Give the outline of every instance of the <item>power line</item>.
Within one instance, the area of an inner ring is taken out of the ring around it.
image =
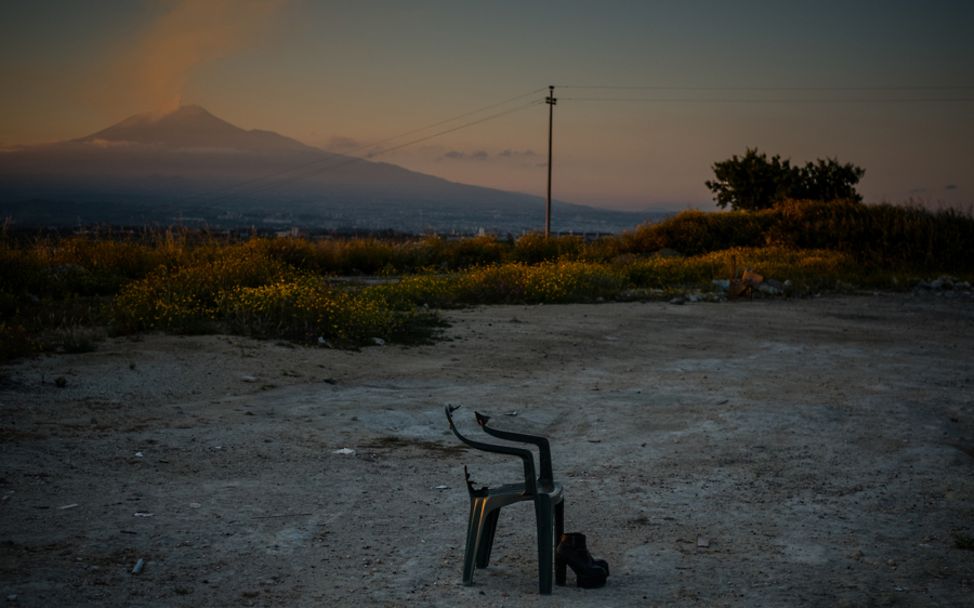
[[[507,110],[479,119],[450,128],[436,133],[385,149],[370,155],[368,158],[380,155],[425,141],[450,133],[495,119],[524,109],[529,107],[543,103],[543,100],[537,99]]]
[[[820,92],[829,91],[859,92],[876,91],[939,91],[962,90],[974,90],[974,84],[948,85],[924,85],[918,84],[838,87],[832,86],[773,86],[756,87],[734,86],[681,86],[659,85],[586,85],[554,85],[560,88],[579,89],[626,90],[694,91],[759,91],[763,92],[780,91],[816,91]]]
[[[338,169],[354,163],[369,162],[366,158],[355,157],[349,156],[325,166],[313,168],[313,166],[332,159],[322,159],[297,168],[293,168],[252,180],[248,180],[247,185],[257,183],[256,187],[239,191],[240,184],[231,187],[235,192],[225,192],[209,199],[208,202],[216,202],[234,196],[260,193],[295,179],[305,179],[314,175]],[[421,137],[371,153],[368,158],[373,158],[444,135],[490,121],[544,102],[540,100],[532,100],[526,103],[474,120],[470,121]],[[497,107],[509,102],[501,102],[487,107]],[[301,170],[306,174],[286,176]],[[435,124],[444,124],[456,119],[448,119]],[[405,135],[400,135],[383,141],[399,139]],[[414,130],[408,133],[418,133],[428,128]],[[468,116],[484,110],[480,110],[463,114]],[[270,176],[273,181],[263,181]],[[514,99],[526,96],[522,95]]]
[[[364,159],[352,155],[363,150],[370,149],[393,141],[496,108],[544,91],[544,88],[539,88],[493,103],[378,141],[354,147],[345,154],[339,155],[348,158],[318,158],[307,163],[281,170],[272,171],[256,177],[245,180],[224,188],[194,195],[189,195],[183,199],[202,199],[208,202],[215,202],[246,192],[247,187],[271,179],[275,185],[288,180],[282,178],[293,173],[298,180],[302,178],[297,174],[312,169],[310,175],[343,167]],[[513,109],[460,125],[444,131],[366,155],[365,160],[464,128],[485,122],[541,102],[537,100]],[[259,187],[250,193],[267,190]],[[312,168],[329,162],[316,170]]]
[[[525,104],[447,129],[375,152],[369,158],[375,157],[447,134],[501,117],[541,103],[539,99]],[[354,163],[369,162],[365,159],[356,157],[350,157],[335,164],[312,170],[305,175],[296,177],[296,179],[304,179],[329,170],[334,170]],[[256,188],[250,191],[251,194],[265,191],[287,182],[292,178],[284,178],[269,183],[262,187]]]
[[[493,108],[499,107],[528,96],[538,94],[544,90],[544,88],[540,88],[512,97],[500,102],[495,103],[436,122],[429,125],[400,134],[368,145],[352,149],[357,150],[365,148],[371,148],[417,133],[421,132],[473,115],[478,114]]]
[[[948,85],[914,84],[865,86],[702,86],[578,84],[558,86],[570,89],[597,91],[635,91],[725,93],[858,93],[858,97],[766,97],[762,95],[743,97],[707,97],[703,96],[685,97],[620,97],[609,95],[566,97],[565,101],[657,103],[716,104],[751,103],[772,104],[835,103],[968,103],[974,100],[971,96],[944,96],[952,92],[974,92],[974,84],[956,84]],[[921,97],[894,96],[861,96],[870,93],[915,92],[938,93]]]
[[[854,104],[877,103],[887,104],[932,103],[969,103],[974,102],[974,97],[953,98],[945,97],[932,98],[928,97],[918,98],[810,98],[788,99],[756,98],[662,98],[640,97],[564,97],[564,101],[597,102],[667,103],[706,104],[733,104],[737,103],[760,104],[838,104],[849,103]]]

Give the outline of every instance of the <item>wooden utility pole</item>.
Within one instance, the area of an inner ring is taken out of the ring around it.
[[[546,211],[545,220],[545,229],[544,234],[546,239],[550,236],[551,224],[551,194],[552,172],[552,142],[553,120],[553,108],[557,101],[553,94],[554,89],[554,85],[549,85],[549,95],[545,100],[549,107],[549,123],[548,146],[547,181]]]

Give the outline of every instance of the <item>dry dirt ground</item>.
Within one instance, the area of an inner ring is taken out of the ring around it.
[[[227,336],[114,338],[89,354],[49,356],[0,368],[0,606],[974,606],[974,551],[962,548],[974,533],[974,304],[969,296],[879,295],[677,306],[665,303],[481,307],[446,313],[452,325],[437,344],[415,347],[375,346],[357,352],[299,347]],[[474,434],[473,409],[493,413],[505,426],[538,430],[552,437],[555,471],[566,487],[568,529],[586,532],[593,552],[611,563],[610,583],[597,591],[558,586],[551,597],[538,597],[532,508],[526,502],[503,511],[492,563],[469,588],[460,583],[467,504],[463,464],[485,483],[517,478],[518,462],[461,449],[444,422],[443,405],[460,403],[463,428]]]

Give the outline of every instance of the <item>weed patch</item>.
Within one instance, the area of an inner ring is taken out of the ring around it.
[[[382,340],[408,343],[427,342],[442,324],[436,309],[482,304],[561,303],[665,297],[687,289],[714,290],[714,279],[728,279],[747,269],[788,284],[787,294],[795,295],[858,287],[908,289],[924,277],[949,274],[970,282],[974,274],[970,245],[974,240],[974,218],[962,213],[849,202],[786,201],[770,210],[703,213],[691,210],[657,223],[642,225],[623,235],[586,242],[579,237],[526,234],[515,240],[494,238],[344,239],[254,238],[239,242],[221,241],[203,233],[167,230],[122,240],[96,237],[43,238],[17,241],[0,234],[0,360],[9,360],[43,350],[82,352],[93,349],[106,330],[116,335],[158,330],[180,333],[231,332],[259,337],[354,346]],[[381,275],[390,279],[379,285],[335,280],[334,276]]]

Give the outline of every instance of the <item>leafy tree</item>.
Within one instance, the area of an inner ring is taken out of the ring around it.
[[[734,155],[731,159],[713,164],[715,180],[707,180],[706,185],[714,194],[717,205],[723,208],[729,205],[736,210],[753,210],[771,207],[775,201],[786,198],[791,189],[791,181],[794,176],[794,171],[788,160],[782,161],[777,154],[769,160],[764,153],[758,153],[757,149],[748,148],[743,158]]]
[[[777,155],[770,158],[756,149],[747,148],[744,157],[734,155],[731,159],[713,164],[715,179],[706,181],[706,185],[713,193],[718,206],[723,208],[729,205],[736,210],[753,210],[769,208],[778,202],[787,199],[834,200],[841,199],[859,201],[863,199],[854,188],[864,174],[863,169],[850,163],[840,164],[835,158],[806,163],[803,167],[792,166],[788,159],[783,160]]]
[[[837,159],[829,158],[806,163],[804,167],[798,169],[796,188],[789,196],[789,198],[826,201],[839,200],[853,200],[861,203],[862,197],[856,190],[855,186],[866,172],[861,168],[850,163],[840,164]]]

